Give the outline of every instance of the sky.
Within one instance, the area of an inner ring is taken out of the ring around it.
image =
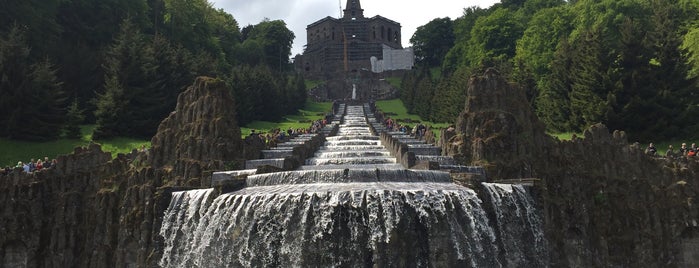
[[[271,20],[283,20],[296,37],[291,52],[291,57],[303,53],[303,49],[306,44],[306,26],[328,16],[336,18],[341,17],[342,10],[346,7],[346,0],[208,0],[216,9],[221,8],[228,13],[232,14],[241,29],[250,24],[255,25],[267,18]],[[448,17],[454,20],[462,15],[464,8],[475,6],[487,8],[500,1],[498,0],[430,0],[426,1],[408,0],[360,0],[361,6],[364,10],[364,16],[368,18],[378,15],[388,18],[401,24],[402,42],[403,47],[411,46],[409,41],[417,27],[424,25],[436,18]]]

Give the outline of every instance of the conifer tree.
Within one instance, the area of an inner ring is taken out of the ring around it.
[[[536,112],[538,117],[546,124],[548,129],[558,132],[562,132],[570,130],[569,124],[570,108],[570,103],[569,94],[571,90],[570,85],[571,84],[569,71],[572,64],[571,54],[572,52],[569,43],[564,37],[555,53],[553,61],[551,63],[551,74],[543,77],[540,81],[538,87],[540,91],[536,101]]]
[[[436,122],[454,122],[459,114],[464,109],[466,90],[468,84],[469,74],[468,68],[462,67],[454,72],[450,77],[442,79],[435,88],[432,104],[433,104],[434,109],[432,109],[430,119]]]
[[[57,138],[63,123],[64,115],[64,99],[62,85],[58,80],[55,67],[46,59],[33,63],[30,57],[30,50],[24,38],[24,31],[16,24],[5,37],[0,38],[0,124],[4,127],[0,131],[0,135],[10,138],[28,140],[49,140]]]
[[[116,136],[138,136],[137,129],[145,127],[141,118],[151,116],[149,107],[159,101],[156,94],[151,95],[149,85],[154,69],[152,56],[146,46],[145,38],[135,26],[127,19],[122,24],[120,32],[115,41],[108,51],[105,66],[105,92],[98,95],[96,102],[97,109],[95,113],[97,121],[97,126],[92,137],[96,139],[110,138]]]
[[[602,96],[606,96],[607,91],[606,86],[609,80],[602,62],[606,62],[602,55],[602,45],[598,28],[587,32],[581,40],[576,44],[573,64],[571,67],[571,80],[570,107],[571,111],[570,124],[576,130],[581,130],[590,125],[604,121],[603,115],[606,108],[606,103]]]
[[[69,106],[66,113],[66,122],[64,128],[65,137],[71,139],[79,139],[81,136],[80,124],[82,124],[85,118],[84,111],[80,109],[78,100],[75,97]]]
[[[413,104],[413,112],[419,116],[424,119],[429,119],[431,114],[432,106],[431,102],[433,97],[434,91],[432,80],[430,73],[428,68],[422,68],[418,81],[415,88],[415,98]]]

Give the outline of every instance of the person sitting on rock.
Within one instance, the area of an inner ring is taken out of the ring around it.
[[[50,168],[52,167],[51,162],[48,157],[44,157],[43,166],[45,169]]]
[[[653,143],[650,143],[648,147],[646,148],[645,153],[648,155],[655,156],[657,152],[657,150]]]
[[[684,155],[683,156],[687,154],[689,150],[689,147],[688,149],[686,143],[682,143],[681,148],[679,150],[680,155]]]
[[[669,145],[665,155],[666,157],[671,159],[675,157],[676,156],[676,152],[675,154],[674,149],[672,145]]]

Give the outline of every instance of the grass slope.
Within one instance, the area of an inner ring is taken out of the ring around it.
[[[313,120],[321,119],[332,110],[332,102],[319,102],[307,101],[304,108],[299,110],[297,114],[285,116],[280,122],[260,121],[254,121],[246,125],[241,127],[241,135],[244,137],[250,134],[253,129],[258,133],[268,133],[270,130],[278,128],[282,130],[304,128],[309,128]]]
[[[432,122],[424,120],[418,115],[408,113],[407,109],[403,103],[400,99],[392,99],[390,100],[384,100],[376,101],[376,105],[379,110],[383,111],[386,115],[391,117],[397,121],[398,123],[407,125],[413,128],[419,122],[427,126],[431,126],[432,131],[435,133],[435,137],[439,139],[439,134],[440,130],[448,127],[452,123],[446,122]],[[408,119],[412,122],[405,123]]]
[[[94,125],[86,125],[81,127],[82,138],[78,139],[60,139],[53,141],[39,142],[19,141],[0,138],[0,166],[4,167],[16,165],[18,161],[27,162],[33,158],[35,159],[49,157],[50,159],[55,158],[59,155],[67,154],[73,152],[75,147],[84,146],[88,145],[92,139],[92,133],[95,127]],[[150,146],[150,140],[144,140],[120,137],[112,139],[95,141],[94,142],[101,144],[103,151],[111,152],[114,157],[119,153],[127,153],[144,145]]]

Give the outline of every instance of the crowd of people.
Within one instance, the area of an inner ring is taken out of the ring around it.
[[[258,132],[253,129],[247,138],[258,138],[262,140],[265,144],[267,149],[275,147],[277,144],[288,141],[292,138],[299,135],[304,134],[309,134],[318,133],[321,129],[327,125],[330,119],[327,115],[325,118],[316,120],[312,122],[308,128],[295,128],[297,129],[290,128],[285,131],[278,128],[272,129],[268,133]]]
[[[43,160],[41,158],[35,159],[32,158],[29,162],[24,162],[20,161],[13,167],[7,166],[0,170],[0,175],[10,174],[10,173],[15,171],[19,172],[30,173],[35,172],[54,167],[57,163],[56,159],[51,160],[50,161],[48,157],[44,157]]]
[[[387,117],[384,121],[384,125],[388,131],[396,131],[404,133],[413,136],[419,140],[423,139],[428,128],[423,124],[419,123],[413,128],[407,125],[401,124],[395,121],[391,117]]]
[[[687,143],[682,143],[680,148],[676,152],[673,145],[669,145],[665,153],[665,157],[669,158],[688,157],[688,158],[692,157],[699,158],[699,147],[697,147],[696,143],[692,143],[691,146],[687,146]],[[649,143],[648,147],[646,148],[645,153],[652,156],[659,156],[657,149],[653,143]]]

